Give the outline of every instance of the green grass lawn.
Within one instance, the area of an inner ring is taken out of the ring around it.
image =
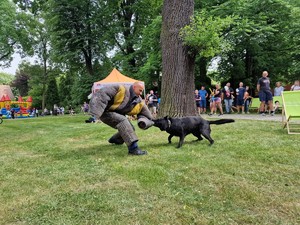
[[[149,151],[147,156],[128,156],[125,145],[119,146],[108,144],[107,139],[116,131],[104,124],[85,124],[84,120],[88,117],[80,116],[48,117],[27,119],[5,120],[0,126],[0,224],[152,224],[300,224],[300,135],[288,135],[279,122],[239,120],[234,123],[217,126],[212,124],[212,134],[215,144],[209,147],[209,141],[194,142],[194,136],[188,136],[182,148],[177,150],[178,138],[173,138],[173,144],[167,144],[168,134],[154,127],[144,131],[137,128],[141,148]]]

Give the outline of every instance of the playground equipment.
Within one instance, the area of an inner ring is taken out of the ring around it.
[[[11,118],[11,112],[13,109],[15,113],[15,117],[26,117],[30,116],[30,113],[32,105],[32,98],[30,95],[25,102],[21,96],[18,97],[18,101],[12,101],[8,95],[3,95],[1,99],[0,100],[0,114],[2,114],[3,118]]]

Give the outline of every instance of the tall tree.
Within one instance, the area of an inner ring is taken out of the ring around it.
[[[43,92],[41,83],[41,79],[40,74],[44,73],[43,72],[43,68],[39,65],[32,65],[28,62],[23,62],[19,65],[18,72],[18,73],[23,74],[29,78],[28,81],[28,95],[32,96],[33,100],[33,107],[37,107],[40,108],[42,104],[42,94]]]
[[[158,16],[161,10],[162,0],[122,0],[118,1],[110,1],[108,5],[110,14],[112,15],[112,20],[108,21],[107,34],[109,37],[109,43],[113,46],[116,53],[113,58],[114,63],[122,68],[123,71],[128,74],[134,74],[138,72],[140,66],[142,66],[147,54],[142,47],[142,40],[145,36],[143,34],[144,29]]]
[[[59,103],[60,106],[67,106],[72,104],[71,93],[72,88],[74,81],[74,75],[73,77],[71,71],[67,71],[66,73],[62,74],[59,76],[58,89],[59,97],[61,101]]]
[[[184,1],[180,0],[164,0],[162,15],[162,30],[161,34],[162,56],[162,89],[161,96],[162,100],[159,115],[164,116],[168,115],[171,116],[176,117],[192,115],[196,115],[196,110],[193,92],[195,87],[194,81],[194,77],[195,55],[191,52],[189,52],[189,47],[184,44],[180,36],[180,32],[183,27],[190,23],[190,18],[193,14],[194,10],[194,0],[188,0]]]
[[[56,104],[58,105],[60,101],[59,96],[57,84],[56,80],[54,76],[52,76],[49,78],[49,82],[47,86],[46,95],[46,106],[48,109],[52,109],[55,103]]]
[[[25,72],[22,70],[18,71],[17,70],[15,78],[11,84],[11,86],[16,88],[21,96],[26,96],[28,95],[29,87],[29,75]]]
[[[47,14],[46,21],[49,26],[53,49],[56,56],[56,61],[64,62],[70,65],[84,65],[89,75],[94,76],[94,70],[93,65],[95,61],[100,60],[105,56],[105,52],[103,48],[106,45],[102,42],[105,25],[107,18],[102,16],[102,8],[106,3],[106,1],[83,0],[62,0],[60,1],[52,0],[47,1]]]

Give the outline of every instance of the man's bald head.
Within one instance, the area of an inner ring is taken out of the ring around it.
[[[135,82],[133,84],[133,89],[134,93],[138,96],[142,95],[142,94],[144,90],[144,83],[139,81]]]
[[[268,72],[267,71],[263,71],[262,75],[263,77],[267,77],[268,76]]]

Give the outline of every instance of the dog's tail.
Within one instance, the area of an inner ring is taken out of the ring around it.
[[[235,122],[235,120],[231,119],[218,119],[220,120],[209,121],[209,124],[214,124],[218,125],[222,124]]]

